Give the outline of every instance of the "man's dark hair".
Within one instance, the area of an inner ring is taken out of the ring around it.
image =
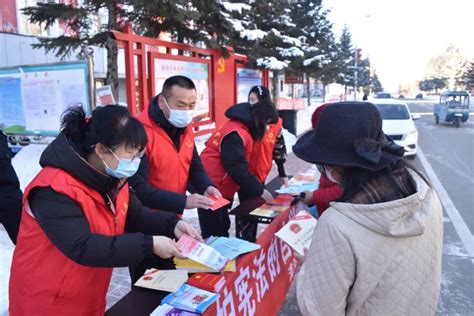
[[[196,90],[196,88],[193,82],[190,78],[184,76],[178,75],[177,76],[173,76],[166,79],[163,85],[162,92],[165,98],[169,98],[171,90],[173,86],[178,86],[182,88]]]

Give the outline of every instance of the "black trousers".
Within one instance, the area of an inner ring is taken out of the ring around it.
[[[258,221],[257,217],[251,216],[247,216],[245,217],[236,217],[236,237],[242,239],[252,242],[256,241],[257,230],[258,226]],[[239,200],[242,205],[246,200],[256,197],[254,196],[248,196],[241,192],[238,192]]]
[[[198,209],[198,215],[201,232],[202,237],[205,239],[211,236],[225,237],[229,237],[230,219],[229,214],[229,210],[233,202],[227,205],[214,211],[210,210],[202,209]]]
[[[130,266],[129,269],[132,285],[133,286],[138,279],[144,274],[147,269],[153,268],[166,270],[175,269],[175,267],[172,258],[168,259],[163,259],[157,256],[152,257],[154,258],[149,258],[145,259],[135,266]]]

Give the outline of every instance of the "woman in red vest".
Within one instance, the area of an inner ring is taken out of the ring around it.
[[[288,179],[285,171],[284,164],[286,160],[286,147],[282,131],[282,119],[278,117],[278,121],[274,124],[269,124],[269,128],[260,142],[256,142],[254,146],[249,164],[251,172],[263,183],[264,183],[272,167],[272,160],[274,160],[278,169],[278,173],[283,185],[288,186]],[[271,100],[269,89],[261,85],[252,87],[249,93],[248,100],[251,106],[262,100]]]
[[[319,188],[313,192],[309,191],[306,191],[303,200],[306,204],[310,205],[314,204],[316,206],[316,210],[319,216],[329,207],[329,203],[338,200],[342,193],[342,189],[337,182],[335,182],[327,177],[325,174],[321,174],[319,181]],[[311,119],[312,124],[312,128],[315,129],[319,121],[321,114],[324,110],[331,103],[327,103],[318,107],[313,113]]]
[[[278,116],[274,105],[269,100],[263,100],[250,107],[249,103],[237,104],[229,108],[224,114],[230,119],[215,132],[206,143],[206,147],[201,154],[203,164],[212,181],[225,198],[232,201],[235,193],[239,190],[249,198],[261,196],[267,201],[272,200],[272,196],[264,187],[263,183],[249,170],[249,163],[254,143],[262,139],[269,125],[277,122]],[[229,236],[230,220],[228,212],[230,204],[216,211],[198,209],[199,218],[203,239],[212,236]]]
[[[283,185],[288,186],[288,179],[285,171],[284,164],[286,160],[286,147],[282,132],[282,119],[280,117],[275,124],[269,124],[266,132],[264,136],[261,140],[254,143],[249,163],[249,168],[252,174],[256,176],[259,181],[264,185],[272,166],[274,160],[277,167],[279,177]],[[255,241],[259,222],[248,217],[242,218],[236,217],[236,222],[238,237],[253,242]],[[271,97],[268,88],[260,85],[251,88],[249,93],[248,100],[250,106],[254,106],[259,100],[267,100],[271,101]],[[239,191],[239,200],[241,203],[249,199],[245,192]]]
[[[25,190],[21,223],[16,248],[14,252],[9,287],[10,315],[103,315],[106,307],[106,295],[113,267],[124,267],[136,264],[146,258],[160,257],[165,259],[181,255],[173,239],[187,234],[199,239],[198,233],[188,224],[179,220],[176,214],[153,211],[141,205],[127,184],[127,178],[136,173],[147,139],[144,128],[124,107],[111,105],[94,110],[90,119],[86,119],[84,111],[81,107],[70,108],[63,117],[61,134],[43,151],[40,162],[43,168]]]

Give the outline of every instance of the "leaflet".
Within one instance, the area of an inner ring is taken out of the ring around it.
[[[315,191],[319,186],[319,181],[313,181],[315,182],[305,183],[300,183],[293,185],[290,184],[288,187],[282,186],[281,185],[280,189],[276,190],[277,193],[284,194],[298,195],[302,192],[307,191]]]
[[[135,283],[135,286],[157,290],[169,292],[173,292],[179,289],[179,287],[183,284],[188,280],[188,276],[187,271],[183,270],[164,270],[152,269],[146,271],[144,275]]]
[[[304,248],[309,249],[312,241],[313,232],[316,225],[317,221],[310,213],[304,210],[300,210],[294,217],[290,219],[288,223],[279,230],[275,235],[279,238],[284,241],[300,255],[304,255]]]
[[[197,262],[214,269],[219,271],[223,269],[226,265],[228,259],[219,252],[213,248],[187,235],[183,235],[177,243],[178,247],[184,256]]]
[[[162,304],[157,307],[150,315],[151,316],[196,316],[201,314],[182,310],[181,310],[167,304]]]
[[[222,197],[219,198],[212,196],[207,197],[213,201],[213,203],[210,208],[210,209],[214,211],[230,203],[231,202]]]
[[[208,245],[212,247],[218,251],[224,256],[230,260],[235,258],[242,254],[254,251],[259,249],[262,247],[258,244],[254,243],[248,241],[233,237],[230,238],[226,237],[210,237],[207,242],[207,246]]]
[[[183,284],[178,291],[168,294],[164,299],[163,297],[162,303],[168,304],[172,306],[186,311],[202,313],[211,305],[218,299],[219,295],[211,292],[196,288],[187,284]]]

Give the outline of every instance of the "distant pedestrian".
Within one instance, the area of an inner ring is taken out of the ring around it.
[[[5,228],[10,238],[15,245],[16,243],[21,218],[22,196],[19,181],[11,162],[12,155],[8,145],[7,136],[0,129],[0,222]]]
[[[340,184],[344,188],[341,197],[326,210],[319,220],[314,231],[311,247],[307,252],[297,280],[297,301],[303,315],[435,315],[440,288],[443,232],[443,219],[441,203],[430,184],[420,172],[406,165],[402,158],[404,150],[386,138],[382,130],[382,119],[376,107],[368,102],[342,102],[330,105],[322,113],[316,129],[302,136],[293,148],[295,155],[306,161],[316,164],[319,170],[331,180]]]
[[[364,93],[362,100],[365,101],[369,100],[368,99],[368,97],[367,93]]]

